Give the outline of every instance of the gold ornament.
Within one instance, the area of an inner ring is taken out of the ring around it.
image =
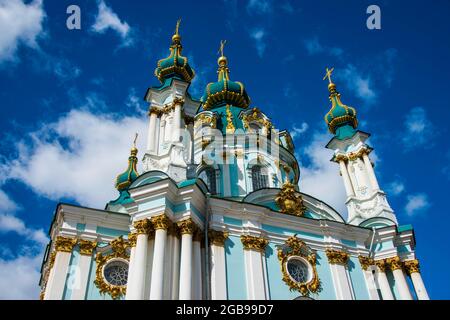
[[[73,248],[76,244],[77,243],[77,239],[73,238],[68,238],[60,236],[58,236],[55,243],[55,250],[61,252],[65,252],[69,253],[72,252]]]
[[[296,290],[300,292],[304,296],[308,296],[321,290],[321,285],[316,268],[316,255],[314,251],[309,248],[306,244],[295,236],[288,237],[283,246],[278,247],[278,258],[281,264],[281,271],[283,276],[282,280],[288,285],[291,291]],[[311,265],[313,274],[309,282],[301,283],[294,281],[287,270],[288,259],[295,256],[300,257],[307,261]]]
[[[128,243],[120,235],[120,237],[110,242],[112,249],[112,253],[104,256],[102,253],[97,253],[96,258],[96,278],[94,282],[98,289],[101,294],[108,294],[114,299],[120,298],[126,294],[126,285],[121,286],[109,284],[104,278],[103,271],[104,266],[112,259],[117,259],[117,258],[129,261],[129,255],[127,251]]]
[[[98,242],[81,239],[80,239],[78,243],[80,248],[80,254],[82,255],[86,255],[91,256],[93,252],[93,251],[97,245],[97,243]]]
[[[282,213],[298,216],[303,216],[307,208],[304,205],[301,195],[297,194],[294,186],[290,181],[285,182],[277,196],[276,195],[275,201],[279,208]]]
[[[224,246],[225,242],[229,235],[228,232],[213,230],[212,229],[208,231],[208,236],[210,244],[217,246]]]
[[[128,236],[128,242],[130,247],[134,247],[136,246],[137,238],[137,233],[129,233]]]
[[[359,261],[363,270],[365,271],[372,265],[374,265],[374,260],[371,258],[360,255],[358,258],[359,258]]]
[[[231,112],[230,107],[228,104],[226,107],[226,117],[227,121],[226,132],[228,133],[232,133],[236,130],[235,129],[233,122],[233,116]]]
[[[249,250],[255,250],[260,252],[264,252],[266,247],[269,242],[267,239],[257,237],[248,235],[241,235],[241,241],[244,247],[244,249]]]
[[[378,267],[379,271],[384,273],[386,270],[386,260],[383,259],[375,261],[376,266]]]
[[[151,221],[155,230],[162,229],[167,231],[171,222],[169,218],[164,214],[156,216],[155,216],[151,218]]]
[[[386,262],[389,266],[392,271],[402,269],[402,262],[401,262],[399,257],[397,256],[395,257],[394,257],[386,259]]]
[[[328,249],[327,248],[326,253],[327,257],[330,264],[334,264],[347,265],[349,258],[349,254],[345,252],[336,250]]]
[[[202,113],[198,115],[197,114],[195,121],[194,127],[197,127],[208,126],[212,128],[216,128],[216,118],[215,114],[206,113]]]
[[[149,219],[143,219],[141,220],[135,221],[133,225],[136,230],[136,233],[137,235],[142,234],[148,234],[151,232],[152,228],[152,224]]]
[[[196,225],[191,218],[189,218],[178,222],[177,224],[180,231],[181,235],[188,234],[189,234],[193,235],[197,227]]]
[[[56,251],[54,251],[50,254],[49,261],[49,270],[48,268],[49,272],[53,267],[55,262],[56,255]]]
[[[413,273],[420,273],[420,268],[418,260],[409,260],[404,262],[405,269],[408,275],[410,275]]]

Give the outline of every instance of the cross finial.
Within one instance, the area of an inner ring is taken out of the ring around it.
[[[181,21],[181,17],[179,20],[178,18],[176,25],[175,34],[178,35],[179,33],[179,28]]]
[[[221,56],[224,56],[224,47],[226,43],[226,40],[221,40],[220,47],[218,53],[219,54],[220,52]]]
[[[334,69],[334,68],[329,69],[327,66],[326,71],[326,73],[323,79],[324,80],[328,78],[330,84],[332,83],[331,78],[332,73]]]
[[[136,144],[138,136],[138,133],[135,133],[135,137],[133,143],[134,148],[136,148]]]

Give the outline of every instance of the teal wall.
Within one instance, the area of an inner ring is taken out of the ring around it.
[[[370,299],[363,271],[357,257],[350,257],[348,264],[348,268],[351,282],[353,287],[354,292],[356,300],[368,300]]]
[[[311,295],[312,298],[322,300],[335,300],[336,298],[334,286],[332,278],[330,266],[325,252],[321,251],[317,251],[316,256],[317,254],[316,267],[321,284],[321,291],[317,294]]]
[[[323,236],[307,232],[299,231],[281,227],[268,225],[266,224],[262,224],[262,229],[269,232],[285,235],[290,236],[297,234],[298,238],[302,239],[302,238],[306,239],[315,240],[319,240],[323,239]]]
[[[95,229],[98,234],[115,237],[124,236],[126,236],[127,235],[129,231],[127,230],[121,230],[113,229],[99,226]]]
[[[229,217],[224,216],[223,219],[224,219],[224,223],[227,224],[237,226],[242,226],[242,220]]]
[[[228,296],[228,299],[246,299],[247,297],[246,286],[245,271],[244,252],[242,243],[239,237],[235,236],[231,236],[225,241],[226,271],[226,280]]]
[[[112,300],[112,299],[109,294],[102,295],[94,283],[96,276],[96,263],[95,259],[93,259],[91,265],[88,281],[87,291],[86,298],[88,300]]]

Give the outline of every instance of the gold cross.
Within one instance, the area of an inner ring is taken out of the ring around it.
[[[181,18],[179,19],[178,20],[176,24],[176,28],[175,33],[177,36],[179,33],[179,28],[181,20]]]
[[[136,144],[138,136],[138,133],[135,133],[135,138],[133,144],[136,149]]]
[[[328,79],[330,84],[332,83],[331,78],[332,73],[334,69],[334,68],[329,69],[327,66],[326,71],[326,73],[323,79],[324,81],[327,77]]]
[[[226,40],[221,40],[220,47],[218,53],[220,53],[222,57],[223,55],[224,57],[224,52],[223,54],[224,48],[225,43],[226,45]]]

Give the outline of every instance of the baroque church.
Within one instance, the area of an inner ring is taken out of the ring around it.
[[[50,229],[50,239],[41,268],[41,300],[81,300],[116,299],[136,300],[247,299],[394,300],[429,299],[422,279],[416,254],[414,230],[411,225],[400,225],[384,191],[380,188],[370,157],[373,148],[366,143],[371,134],[358,130],[357,110],[341,102],[341,96],[331,78],[333,69],[327,71],[330,108],[324,119],[332,137],[325,147],[334,151],[332,160],[336,165],[336,175],[341,175],[346,193],[347,219],[326,203],[299,190],[298,184],[301,174],[294,152],[294,144],[288,130],[278,130],[263,110],[253,106],[243,84],[230,79],[229,62],[224,53],[222,41],[216,81],[208,84],[200,101],[189,94],[189,86],[196,74],[183,54],[178,25],[171,41],[169,57],[158,61],[155,75],[160,83],[148,89],[144,98],[149,103],[146,148],[139,153],[135,144],[131,149],[126,170],[116,177],[117,199],[108,202],[103,210],[62,203],[58,204]],[[137,172],[137,161],[142,161],[143,172]]]

